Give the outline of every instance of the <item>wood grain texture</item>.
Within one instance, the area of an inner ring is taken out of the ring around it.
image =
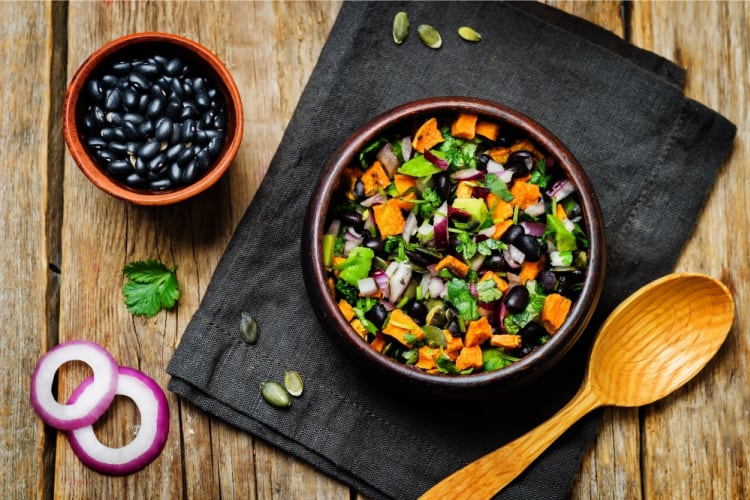
[[[166,449],[156,462],[140,473],[124,478],[108,478],[89,471],[74,457],[65,439],[41,424],[28,403],[28,381],[37,357],[55,342],[79,337],[99,341],[122,363],[140,368],[166,387],[165,367],[200,300],[227,242],[260,183],[338,12],[340,2],[38,2],[0,2],[0,59],[7,74],[0,89],[0,164],[6,175],[0,187],[2,252],[0,317],[6,338],[0,344],[0,361],[6,369],[0,425],[2,432],[0,486],[4,498],[350,498],[364,497],[284,453],[213,418],[169,394],[172,429]],[[643,408],[606,410],[598,439],[588,451],[571,495],[575,498],[747,498],[750,423],[749,328],[742,306],[749,299],[748,198],[750,179],[744,172],[749,159],[748,75],[750,8],[745,2],[633,2],[627,10],[630,20],[621,18],[620,2],[549,0],[552,5],[592,21],[688,68],[687,94],[724,114],[738,125],[738,138],[678,265],[678,270],[703,272],[719,277],[733,289],[739,309],[733,330],[717,358],[695,380],[662,402]],[[160,210],[128,206],[98,191],[78,171],[62,145],[58,119],[61,96],[70,75],[90,52],[116,36],[143,30],[169,31],[195,39],[215,51],[228,66],[244,96],[246,129],[240,154],[227,176],[208,193],[178,206]],[[177,265],[183,295],[176,309],[148,320],[130,318],[122,304],[120,268],[130,260],[149,257]],[[106,444],[124,443],[134,431],[138,420],[131,402],[119,399],[95,431]],[[59,376],[63,398],[88,372],[80,365],[65,366]]]

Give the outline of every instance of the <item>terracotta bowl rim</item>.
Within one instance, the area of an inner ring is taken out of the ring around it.
[[[409,102],[398,106],[370,120],[351,135],[334,154],[324,168],[308,204],[302,238],[302,254],[304,277],[309,296],[323,328],[350,355],[356,357],[356,361],[398,380],[408,382],[409,386],[423,387],[434,393],[456,394],[460,391],[506,388],[516,382],[533,380],[557,363],[578,340],[592,316],[600,296],[605,274],[606,250],[603,221],[600,206],[592,184],[578,161],[562,142],[543,126],[522,113],[505,105],[481,99],[457,96],[440,96]],[[337,184],[335,180],[360,150],[383,131],[413,117],[431,113],[440,114],[460,111],[473,112],[490,117],[518,128],[556,159],[578,190],[590,243],[589,262],[582,291],[564,324],[547,343],[510,366],[496,371],[457,376],[428,374],[416,369],[393,361],[372,349],[347,323],[325,286],[326,275],[322,255],[322,242],[329,205]]]
[[[63,128],[63,135],[69,151],[74,161],[87,178],[101,190],[115,197],[138,205],[153,206],[173,204],[197,195],[215,184],[229,168],[238,153],[244,130],[244,118],[242,101],[239,90],[231,74],[223,62],[208,48],[193,40],[176,34],[154,31],[145,31],[122,36],[108,42],[89,55],[75,72],[67,88],[62,108]],[[152,191],[130,188],[110,177],[88,153],[82,141],[76,117],[77,108],[82,89],[92,72],[96,71],[101,63],[119,51],[126,50],[135,45],[159,43],[175,45],[191,53],[219,78],[215,83],[225,97],[228,116],[227,139],[218,158],[210,169],[199,179],[192,184],[175,189],[162,191]]]

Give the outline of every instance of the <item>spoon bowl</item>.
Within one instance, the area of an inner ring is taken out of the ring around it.
[[[513,480],[570,426],[592,410],[602,406],[617,406],[634,407],[652,403],[666,396],[683,385],[699,372],[714,356],[726,338],[734,320],[734,301],[725,285],[707,275],[688,273],[674,273],[654,281],[635,292],[611,313],[600,329],[592,349],[586,377],[580,389],[570,402],[546,422],[517,439],[469,464],[440,482],[424,494],[420,499],[459,498],[490,498]]]

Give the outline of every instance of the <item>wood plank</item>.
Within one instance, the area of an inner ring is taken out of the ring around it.
[[[57,188],[49,182],[48,168],[58,167],[55,161],[61,150],[47,151],[51,119],[54,108],[48,84],[52,78],[53,21],[51,4],[43,2],[2,2],[0,8],[0,62],[5,72],[0,92],[3,111],[0,115],[0,163],[3,170],[3,181],[0,185],[0,234],[2,238],[3,264],[0,268],[0,318],[5,338],[0,344],[0,365],[5,368],[0,394],[2,398],[0,456],[3,466],[0,475],[4,496],[16,498],[49,498],[52,492],[44,479],[52,470],[52,441],[55,434],[38,419],[29,400],[29,380],[38,357],[49,347],[57,332],[47,330],[48,305],[55,302],[56,276],[48,267],[51,247],[47,247],[48,232],[55,233],[55,221],[48,221],[49,191]]]
[[[217,53],[232,71],[245,101],[246,130],[241,151],[227,176],[212,191],[181,205],[159,209],[128,206],[101,193],[89,184],[68,158],[65,197],[66,222],[63,231],[63,300],[61,306],[61,339],[88,338],[104,344],[121,363],[139,367],[166,388],[167,378],[164,369],[185,327],[198,306],[215,267],[235,227],[261,181],[338,10],[340,4],[311,2],[193,3],[169,2],[141,4],[103,2],[94,4],[71,3],[69,13],[69,75],[88,54],[108,40],[129,32],[149,30],[171,31],[197,40]],[[55,491],[60,497],[100,496],[213,498],[220,497],[252,498],[266,489],[255,481],[256,461],[270,464],[285,486],[281,491],[315,491],[324,496],[348,496],[348,489],[298,462],[218,421],[169,394],[172,430],[166,448],[158,460],[141,472],[124,478],[104,478],[79,465],[63,438],[59,440]],[[170,265],[176,264],[183,295],[176,310],[162,313],[151,320],[130,317],[122,304],[120,270],[129,260],[155,257]],[[136,419],[132,406],[119,400],[97,431],[103,442],[114,445],[125,441]],[[68,390],[85,375],[79,366],[61,374],[63,390]]]
[[[750,6],[746,2],[678,3],[646,2],[634,4],[634,38],[636,42],[674,60],[688,69],[686,91],[688,95],[720,112],[738,125],[738,133],[730,156],[719,176],[693,235],[679,261],[678,270],[703,272],[722,279],[734,293],[737,312],[734,327],[720,353],[694,381],[667,399],[644,409],[644,496],[648,498],[747,498],[750,494],[748,482],[750,425],[747,410],[750,405],[750,340],[746,334],[750,326],[743,306],[750,298],[750,284],[747,261],[750,251],[748,239],[747,194],[750,190],[750,180],[744,173],[750,157],[747,146],[750,141],[748,99],[748,30],[750,26]]]

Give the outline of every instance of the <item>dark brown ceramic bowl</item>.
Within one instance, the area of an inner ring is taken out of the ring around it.
[[[113,196],[139,205],[164,205],[176,203],[201,193],[214,184],[227,170],[237,154],[243,133],[243,110],[239,91],[229,71],[216,55],[205,47],[189,39],[172,34],[155,32],[144,32],[124,36],[108,43],[90,55],[77,70],[68,86],[63,105],[63,133],[72,158],[89,180],[98,187]],[[211,80],[216,87],[226,106],[226,122],[224,143],[216,158],[203,174],[192,183],[162,190],[151,190],[146,187],[135,188],[127,185],[108,173],[102,160],[93,156],[85,144],[85,128],[82,122],[82,116],[89,104],[84,88],[91,76],[98,76],[113,63],[136,58],[144,59],[156,54],[169,58],[178,57],[190,65],[193,72]]]
[[[349,359],[374,380],[413,394],[442,398],[475,398],[509,392],[540,376],[559,361],[578,340],[593,313],[601,292],[605,271],[605,235],[599,205],[591,183],[576,159],[560,141],[542,126],[519,112],[499,104],[465,97],[438,97],[407,103],[378,116],[351,135],[327,164],[312,195],[307,211],[302,241],[302,262],[307,290],[314,309],[322,326]],[[577,189],[584,215],[586,232],[590,242],[588,267],[580,296],[574,303],[564,324],[547,342],[513,364],[500,370],[467,375],[448,375],[428,374],[418,369],[396,362],[377,352],[352,329],[338,309],[335,299],[328,290],[322,250],[322,238],[328,222],[328,212],[339,188],[343,170],[357,161],[358,153],[366,146],[389,130],[410,126],[416,119],[455,112],[470,112],[516,129],[530,138],[557,162]]]

